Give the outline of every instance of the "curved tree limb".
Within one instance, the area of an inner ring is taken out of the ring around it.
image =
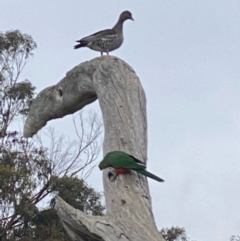
[[[98,98],[102,112],[105,130],[105,135],[103,147],[104,155],[109,152],[115,150],[121,150],[129,153],[146,162],[147,158],[147,132],[146,101],[145,94],[140,82],[133,69],[123,61],[113,56],[104,56],[81,64],[72,69],[59,83],[44,90],[39,94],[32,104],[24,129],[24,135],[27,137],[31,136],[46,124],[49,120],[62,117],[68,114],[72,114]],[[114,182],[111,182],[108,177],[109,170],[103,170],[104,191],[106,202],[107,214],[102,217],[96,217],[88,215],[71,207],[60,198],[57,198],[55,207],[67,231],[73,240],[110,241],[117,240],[156,241],[154,240],[163,241],[156,227],[152,211],[151,198],[146,178],[133,172],[130,174],[118,176]]]

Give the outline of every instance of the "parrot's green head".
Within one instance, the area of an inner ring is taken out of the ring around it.
[[[102,160],[99,164],[99,169],[102,170],[108,167],[108,165],[106,161]]]

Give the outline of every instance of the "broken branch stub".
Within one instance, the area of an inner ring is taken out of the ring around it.
[[[103,148],[104,155],[111,151],[118,150],[127,152],[146,162],[147,158],[147,132],[146,101],[145,94],[140,82],[133,69],[123,61],[113,56],[105,56],[80,64],[67,73],[66,77],[57,84],[42,91],[33,102],[24,129],[24,135],[27,137],[31,136],[46,124],[49,120],[62,117],[66,115],[74,113],[98,98],[102,113],[105,130],[105,134]],[[144,176],[138,175],[134,172],[124,175],[119,175],[113,183],[108,178],[109,169],[103,171],[104,192],[106,203],[106,215],[101,217],[95,217],[84,213],[71,207],[59,197],[57,197],[55,208],[65,228],[73,240],[110,241],[119,240],[123,241],[127,240],[136,241],[163,241],[163,240],[157,229],[152,212],[151,198],[149,191],[147,180]]]

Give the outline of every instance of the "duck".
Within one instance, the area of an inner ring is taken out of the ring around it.
[[[100,31],[88,36],[76,41],[78,44],[74,45],[74,49],[82,48],[83,47],[87,47],[95,51],[101,52],[102,57],[105,52],[108,56],[110,52],[119,48],[122,44],[124,39],[123,34],[123,24],[126,20],[130,20],[134,21],[134,20],[130,11],[123,11],[120,15],[118,20],[117,22],[112,29],[107,29]]]

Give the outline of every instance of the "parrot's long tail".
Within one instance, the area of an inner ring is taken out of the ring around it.
[[[157,176],[145,170],[137,170],[137,172],[143,175],[153,179],[159,182],[164,182],[164,180]]]

